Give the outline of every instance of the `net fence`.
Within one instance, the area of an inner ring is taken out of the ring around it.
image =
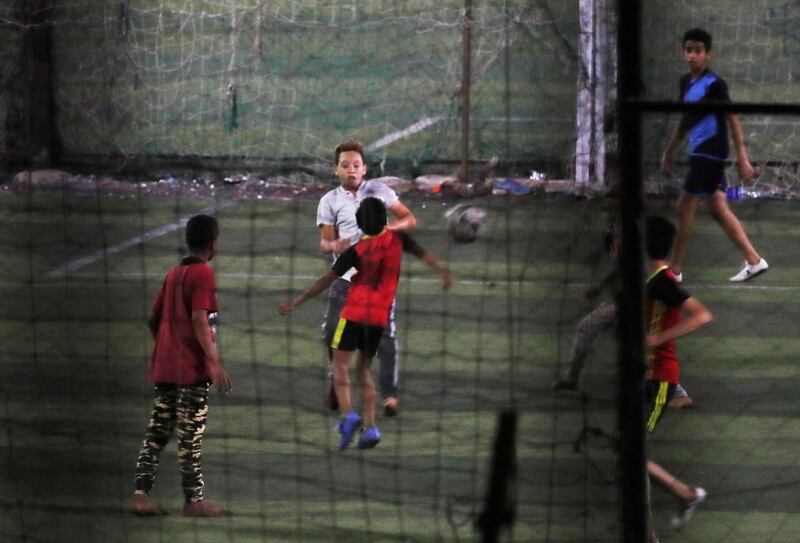
[[[317,202],[335,183],[330,171],[333,145],[353,135],[367,143],[371,176],[451,171],[459,158],[463,2],[307,0],[279,1],[52,1],[40,3],[0,0],[0,112],[3,164],[0,282],[0,455],[0,538],[4,541],[237,541],[473,541],[486,502],[497,413],[517,412],[516,467],[510,500],[516,521],[502,532],[503,541],[579,542],[620,540],[614,321],[594,328],[585,320],[612,297],[584,299],[581,294],[613,267],[603,243],[609,203],[526,187],[520,177],[496,179],[492,195],[460,197],[436,184],[393,185],[419,222],[412,236],[453,268],[456,284],[445,292],[424,265],[406,256],[398,290],[401,409],[398,418],[378,417],[384,441],[372,451],[336,451],[336,418],[323,405],[327,382],[320,328],[325,299],[312,301],[288,319],[277,315],[277,304],[306,286],[330,265],[318,251]],[[682,381],[697,404],[691,410],[671,410],[648,445],[652,455],[682,479],[707,487],[712,496],[688,529],[668,531],[676,505],[668,495],[654,492],[655,521],[663,541],[793,541],[798,527],[795,407],[797,286],[794,201],[741,201],[735,209],[774,268],[754,286],[732,287],[723,282],[739,261],[713,221],[700,218],[687,257],[687,288],[715,312],[715,326],[679,341]],[[146,327],[147,312],[168,268],[186,254],[182,232],[188,216],[211,212],[221,223],[220,253],[214,260],[221,307],[219,346],[235,385],[228,396],[212,394],[203,457],[207,497],[233,509],[235,516],[211,521],[184,518],[173,440],[164,452],[154,498],[172,514],[144,520],[128,514],[137,455],[153,399],[144,377],[152,342]],[[551,177],[569,177],[574,157],[579,1],[474,1],[471,160],[500,156],[499,171],[526,178],[532,167]],[[680,36],[688,26],[704,25],[714,34],[717,69],[730,83],[734,100],[793,101],[794,2],[711,2],[701,8],[684,1],[647,2],[642,80],[649,97],[674,99],[680,73]],[[742,116],[753,160],[761,172],[753,193],[792,196],[796,118]],[[41,99],[29,90],[36,72],[33,30],[49,28],[55,146],[44,145],[36,129]],[[672,193],[680,182],[657,173],[658,155],[678,116],[647,115],[644,162],[651,193]],[[482,208],[486,218],[475,242],[458,243],[442,222],[445,211],[464,203]],[[573,367],[575,342],[592,340],[575,392],[549,389]],[[73,173],[19,170],[47,159],[41,149],[54,150]],[[675,217],[673,200],[653,197],[646,211]],[[300,183],[281,184],[263,173],[274,166]],[[138,177],[124,168],[144,164]]]
[[[234,157],[251,166],[287,159],[299,163],[327,161],[331,144],[346,134],[357,134],[377,157],[415,162],[459,158],[464,2],[319,0],[266,2],[257,0],[203,1],[69,1],[50,2],[32,18],[28,3],[6,2],[0,13],[8,38],[2,54],[18,72],[4,71],[2,110],[7,120],[25,115],[24,104],[16,104],[25,49],[24,24],[47,24],[52,30],[56,128],[66,158],[157,156],[209,158]],[[471,17],[472,45],[471,131],[474,160],[500,155],[509,160],[551,162],[555,175],[570,152],[574,130],[576,2],[506,2],[475,2]],[[22,122],[13,138],[25,136]]]
[[[308,285],[327,265],[317,251],[316,198],[229,200],[223,190],[211,198],[194,196],[179,185],[172,194],[109,195],[98,183],[94,195],[69,187],[5,191],[2,205],[12,227],[3,234],[10,255],[3,268],[3,421],[4,431],[3,538],[9,541],[66,540],[79,533],[82,541],[168,540],[173,541],[466,541],[479,539],[473,525],[484,508],[497,413],[512,408],[518,413],[518,440],[510,453],[519,465],[512,495],[517,521],[502,537],[511,541],[614,540],[615,458],[612,447],[614,402],[613,339],[607,334],[596,345],[581,382],[597,391],[553,396],[547,388],[568,365],[576,322],[587,309],[575,294],[605,265],[595,229],[602,231],[602,213],[596,202],[536,198],[516,201],[502,197],[478,202],[488,215],[477,242],[456,244],[441,225],[442,215],[455,201],[407,194],[403,197],[420,221],[414,238],[451,265],[457,279],[449,292],[419,263],[407,257],[398,292],[398,343],[400,347],[400,416],[376,419],[384,437],[376,449],[336,451],[336,418],[323,405],[327,380],[319,327],[325,300],[310,302],[287,319],[277,315],[277,304]],[[172,442],[164,451],[153,497],[173,515],[143,520],[125,513],[132,497],[134,467],[152,402],[152,388],[144,380],[151,343],[144,320],[167,269],[185,253],[181,230],[187,216],[203,211],[215,213],[221,224],[220,252],[213,263],[219,282],[220,315],[219,346],[235,385],[229,395],[212,394],[202,452],[207,498],[232,508],[234,518],[208,522],[180,517],[180,481]],[[532,227],[565,240],[555,244],[530,235]],[[584,225],[573,233],[572,219]]]
[[[661,1],[650,3],[643,12],[645,36],[643,50],[642,83],[648,98],[674,100],[679,96],[678,78],[686,71],[680,52],[683,33],[690,28],[703,27],[713,36],[710,68],[727,81],[733,101],[760,103],[797,103],[800,99],[795,81],[798,74],[797,55],[800,44],[796,23],[800,14],[800,2],[774,0],[737,4],[724,1],[710,1],[697,6],[687,2]],[[795,116],[749,115],[743,119],[744,134],[751,158],[759,174],[752,184],[745,186],[746,193],[753,197],[797,197],[800,179],[797,159],[800,142],[800,124]],[[658,173],[659,154],[680,116],[653,116],[647,120],[643,145],[646,176],[654,189],[673,193],[680,185],[679,179],[666,179]],[[729,173],[729,183],[739,184],[734,167]]]

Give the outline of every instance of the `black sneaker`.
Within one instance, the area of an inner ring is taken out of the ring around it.
[[[399,403],[397,397],[390,396],[385,398],[383,402],[384,414],[388,417],[394,417],[398,415],[399,411]]]

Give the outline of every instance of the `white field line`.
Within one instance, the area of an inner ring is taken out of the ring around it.
[[[365,151],[370,152],[380,149],[398,140],[419,132],[445,119],[445,116],[439,115],[431,117],[425,117],[403,129],[390,133],[365,147]]]
[[[74,260],[70,260],[58,267],[46,273],[47,277],[61,277],[67,275],[72,275],[79,269],[109,256],[184,227],[191,215],[188,215],[173,223],[162,226],[113,246],[99,250]],[[366,151],[373,151],[386,146],[396,141],[421,131],[446,118],[441,116],[426,117],[401,130],[389,134],[370,144],[366,147]],[[230,206],[234,201],[225,201],[205,209],[200,213],[207,213]]]
[[[297,281],[314,281],[318,276],[303,274],[290,275],[286,274],[272,274],[233,272],[223,272],[217,271],[215,275],[219,278],[237,279],[253,279],[267,281],[289,281],[293,279]],[[91,272],[80,272],[78,273],[70,273],[70,278],[81,279],[97,279],[105,277],[122,280],[139,280],[144,278],[153,279],[163,279],[163,273],[159,272],[142,273],[138,272],[110,272],[107,276],[99,273]],[[417,283],[440,283],[439,279],[434,276],[429,277],[401,277],[401,281],[409,281]],[[477,285],[490,284],[482,280],[456,279],[454,283],[469,285]],[[505,280],[492,282],[494,284],[506,284]],[[532,284],[533,282],[522,281],[526,284]],[[564,285],[560,281],[557,285]]]
[[[88,255],[69,261],[47,273],[47,277],[61,277],[67,275],[74,275],[75,271],[92,263],[147,241],[184,227],[191,215],[184,217],[173,223],[157,228],[139,236],[129,239],[111,247],[102,249]],[[391,133],[368,145],[364,150],[373,151],[382,148],[398,140],[419,132],[445,119],[443,115],[425,117],[403,129]],[[200,213],[207,213],[233,205],[234,201],[225,201],[205,209]]]
[[[578,288],[590,286],[587,282],[572,282],[531,280],[513,280],[509,281],[505,279],[494,280],[489,282],[475,279],[459,279],[455,278],[454,283],[465,285],[504,285],[509,283],[543,287],[574,287]],[[217,278],[290,281],[309,281],[317,279],[317,275],[300,274],[292,275],[216,271]],[[696,284],[691,286],[691,290],[751,290],[800,291],[800,285],[762,285],[755,283],[739,284]],[[163,273],[159,272],[111,272],[106,275],[93,272],[82,272],[78,273],[70,273],[71,277],[78,279],[95,279],[106,277],[111,279],[132,280],[139,280],[144,278],[163,279]],[[424,277],[419,276],[409,277],[401,276],[401,282],[406,281],[417,283],[439,283],[439,279],[432,273],[430,276]]]
[[[104,248],[79,258],[71,260],[56,268],[46,273],[47,277],[60,277],[68,275],[74,275],[75,271],[102,259],[168,233],[184,227],[188,221],[194,214],[190,214],[180,218],[175,222],[156,228],[136,237],[129,239],[110,247]],[[226,200],[207,207],[199,212],[199,214],[210,214],[238,203],[232,200]]]
[[[396,141],[420,132],[433,125],[445,120],[453,120],[457,117],[450,117],[443,115],[436,115],[423,118],[403,129],[392,132],[369,144],[365,147],[365,151],[372,152],[387,146]],[[489,117],[487,118],[476,118],[475,120],[490,122],[515,122],[522,123],[535,121],[560,122],[565,120],[557,118],[550,119],[519,117],[512,117],[508,119],[501,117]]]

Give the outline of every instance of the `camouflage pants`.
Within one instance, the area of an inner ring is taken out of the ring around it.
[[[154,484],[161,452],[170,440],[172,434],[175,430],[178,438],[178,454],[183,490],[187,503],[203,500],[203,480],[201,464],[202,436],[204,432],[208,413],[208,385],[193,385],[189,386],[157,383],[155,387],[155,401],[146,436],[139,454],[136,467],[135,490],[149,494]]]

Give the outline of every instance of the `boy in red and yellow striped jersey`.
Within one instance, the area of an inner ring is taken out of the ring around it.
[[[672,223],[663,217],[652,216],[647,218],[646,231],[646,249],[648,257],[648,275],[646,287],[647,311],[647,329],[646,344],[649,349],[645,388],[647,427],[648,433],[653,431],[663,413],[663,408],[670,400],[679,380],[679,367],[676,355],[675,339],[693,332],[713,320],[713,315],[703,304],[680,287],[667,261],[675,238],[676,229]],[[652,460],[648,460],[647,466],[648,474],[663,486],[679,500],[679,513],[673,520],[673,527],[680,528],[690,519],[695,507],[705,499],[706,492],[702,488],[689,486],[669,473]],[[650,518],[649,541],[657,541]]]

